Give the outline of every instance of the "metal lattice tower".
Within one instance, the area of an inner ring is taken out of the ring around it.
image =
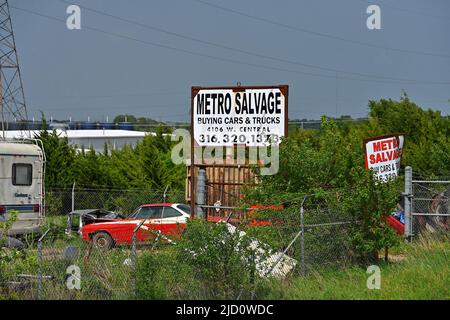
[[[16,121],[21,124],[21,130],[28,130],[28,119],[24,93],[15,42],[9,7],[7,0],[0,0],[0,98],[0,116],[2,135],[4,139],[4,132],[7,128],[8,122]]]

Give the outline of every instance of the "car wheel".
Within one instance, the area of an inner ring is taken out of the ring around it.
[[[110,235],[108,233],[104,232],[97,232],[99,233],[95,233],[92,238],[93,243],[96,248],[104,250],[108,250],[112,248],[114,244],[114,242]]]

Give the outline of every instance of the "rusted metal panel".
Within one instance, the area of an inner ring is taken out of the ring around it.
[[[196,165],[195,170],[197,175],[199,168],[204,168],[206,171],[207,179],[206,183],[207,189],[206,191],[207,197],[206,201],[208,206],[212,206],[219,201],[221,206],[230,207],[236,207],[241,205],[241,201],[243,196],[242,191],[243,187],[254,185],[256,181],[256,177],[250,166],[236,165],[220,165],[215,164],[215,165],[208,166]],[[191,185],[191,179],[190,175],[191,167],[188,167],[188,172],[186,184],[188,190],[192,190]],[[209,208],[206,210],[208,215],[216,216],[217,214],[214,209]],[[187,193],[186,201],[190,201],[191,199],[190,194]]]

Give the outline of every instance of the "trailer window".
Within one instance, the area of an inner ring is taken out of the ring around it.
[[[32,165],[30,164],[13,164],[12,173],[12,181],[13,185],[22,186],[30,186],[32,183]]]

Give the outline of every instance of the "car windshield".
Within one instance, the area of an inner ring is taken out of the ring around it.
[[[144,206],[139,209],[135,214],[133,218],[140,219],[157,219],[161,218],[162,212],[162,207],[160,206]]]
[[[149,210],[144,208],[146,207],[138,207],[134,212],[128,215],[128,218],[142,218],[145,216],[143,215],[147,216],[148,212],[145,211]],[[176,208],[184,212],[185,213],[190,215],[191,209],[189,205],[183,204],[179,204],[175,206],[177,207]],[[175,216],[177,215],[170,214],[170,208],[168,213],[164,212],[164,217]],[[153,218],[157,218],[157,214],[153,216]],[[171,207],[166,207],[165,210],[166,212],[166,209]],[[154,207],[157,208],[159,207]]]
[[[140,209],[140,207],[139,207],[137,208],[133,211],[133,212],[126,215],[127,218],[134,218],[137,214]]]
[[[183,204],[179,204],[178,206],[177,204],[177,208],[188,214],[190,214],[191,210],[191,207],[188,205]]]

